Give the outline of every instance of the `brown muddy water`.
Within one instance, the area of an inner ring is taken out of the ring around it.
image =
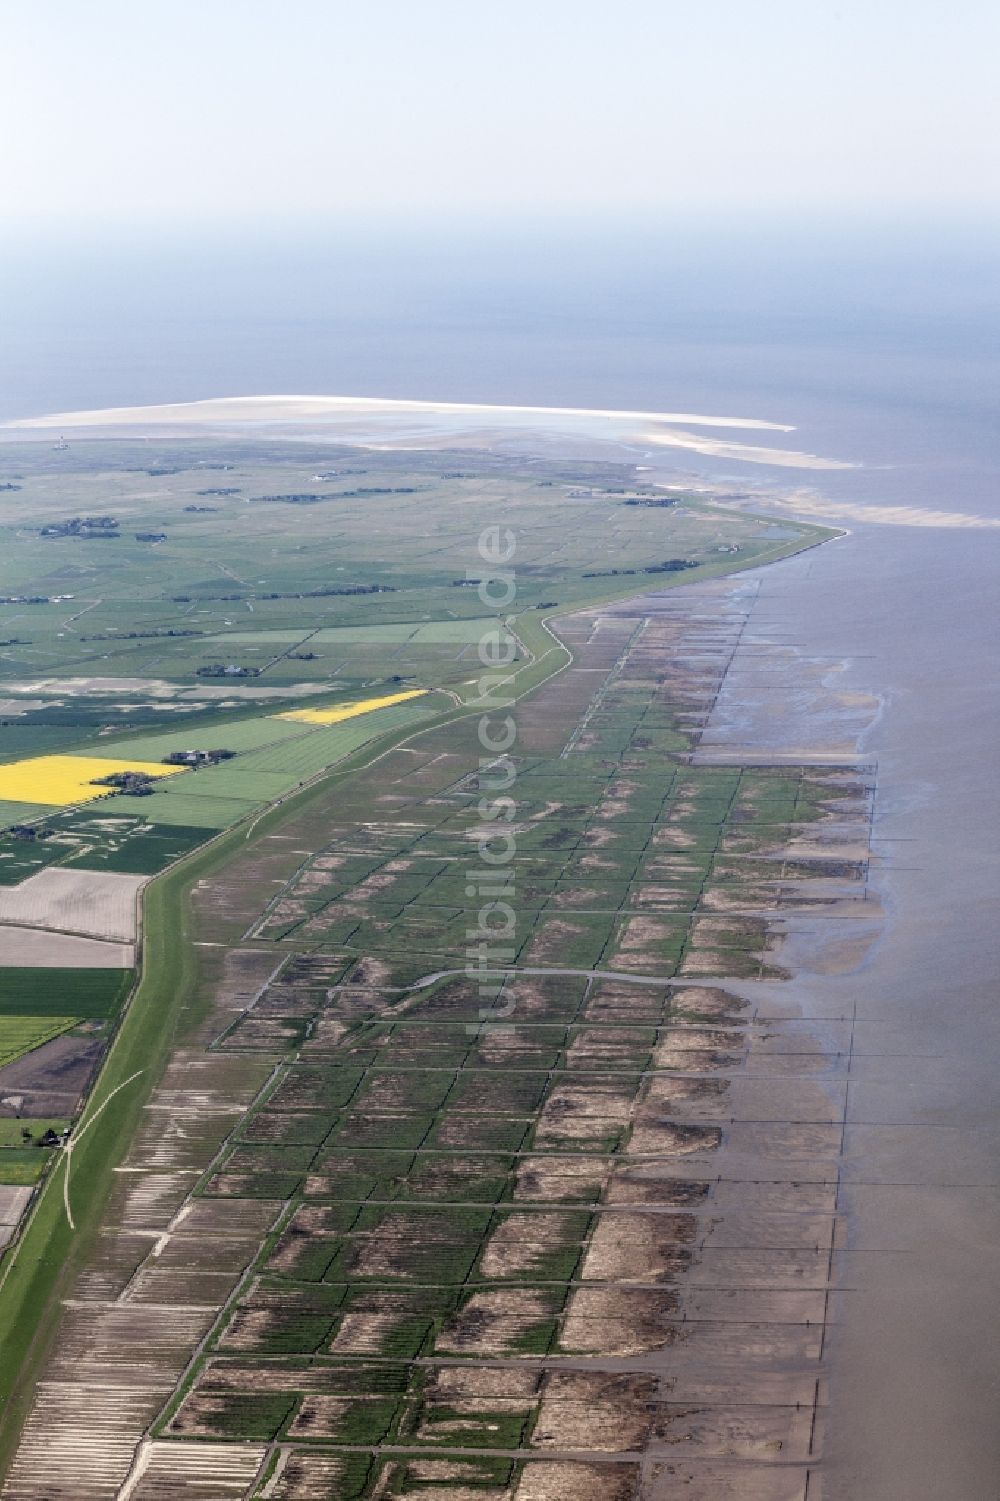
[[[747,745],[799,760],[862,757],[876,772],[872,885],[880,904],[865,932],[821,919],[784,946],[781,959],[796,975],[781,991],[781,1007],[823,1024],[850,1017],[850,1052],[824,1365],[830,1385],[808,1501],[989,1501],[1000,1494],[1000,1450],[996,1412],[1000,1362],[995,1335],[1000,1314],[1000,1005],[1000,820],[997,791],[1000,530],[956,524],[855,524],[852,535],[723,587],[749,604],[749,619],[701,746],[704,759],[721,759]]]

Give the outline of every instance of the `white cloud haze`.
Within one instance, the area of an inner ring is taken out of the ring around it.
[[[996,178],[998,138],[994,73],[998,38],[997,7],[982,0],[781,0],[618,0],[505,0],[504,5],[437,0],[209,0],[50,0],[33,5],[4,5],[4,85],[0,98],[0,194],[8,224],[135,221],[336,220],[352,214],[470,215],[614,211],[658,215],[675,208],[850,206],[976,208]]]

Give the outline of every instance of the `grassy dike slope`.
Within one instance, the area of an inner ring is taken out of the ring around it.
[[[203,849],[150,885],[144,899],[145,937],[141,975],[104,1066],[75,1129],[79,1140],[72,1153],[71,1201],[76,1230],[71,1230],[64,1206],[65,1155],[56,1161],[46,1180],[23,1235],[6,1262],[0,1293],[0,1473],[13,1448],[30,1399],[32,1385],[57,1326],[58,1303],[90,1250],[113,1179],[113,1170],[123,1157],[141,1117],[142,1109],[165,1065],[175,1039],[191,1010],[196,955],[189,940],[187,895],[192,883],[223,856],[217,845]],[[139,1077],[119,1089],[139,1069]]]
[[[228,857],[249,838],[266,835],[329,785],[382,757],[393,748],[459,717],[482,711],[474,697],[416,726],[407,726],[367,744],[293,794],[200,847],[150,883],[144,891],[141,970],[133,995],[99,1076],[75,1128],[71,1173],[71,1206],[76,1229],[70,1227],[64,1204],[65,1157],[57,1159],[43,1186],[23,1233],[6,1257],[0,1284],[0,1478],[5,1474],[31,1401],[33,1386],[57,1332],[59,1305],[93,1246],[117,1167],[126,1153],[146,1103],[175,1046],[198,1021],[204,1008],[197,995],[197,962],[193,942],[190,894],[196,883],[224,866]],[[521,699],[566,667],[573,656],[548,627],[560,615],[759,566],[800,552],[840,535],[830,529],[797,523],[799,537],[777,544],[767,557],[748,560],[730,556],[686,574],[632,577],[590,599],[573,601],[549,612],[526,612],[513,622],[530,658],[511,673],[510,697]]]

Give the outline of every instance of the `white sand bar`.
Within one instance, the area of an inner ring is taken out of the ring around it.
[[[764,419],[630,410],[467,403],[330,395],[261,395],[213,398],[199,401],[64,412],[13,421],[7,425],[16,429],[47,429],[67,427],[130,425],[152,423],[200,423],[308,420],[339,417],[409,415],[488,418],[575,418],[657,422],[680,422],[700,426],[792,432],[794,427]]]
[[[763,418],[705,414],[566,407],[523,406],[326,395],[262,395],[247,397],[221,397],[201,401],[68,412],[16,420],[0,428],[12,438],[48,431],[67,433],[79,430],[111,436],[166,429],[178,435],[207,430],[231,436],[252,430],[270,437],[305,437],[378,448],[426,449],[453,445],[492,448],[497,441],[528,436],[535,441],[571,438],[606,443],[677,448],[724,459],[786,467],[837,470],[851,465],[795,450],[740,443],[687,431],[687,427],[790,433],[795,427]]]

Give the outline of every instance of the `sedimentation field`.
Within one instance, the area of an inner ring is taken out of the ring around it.
[[[823,1378],[851,1016],[807,1020],[795,997],[795,954],[820,919],[850,947],[871,937],[868,867],[873,771],[854,757],[785,757],[751,744],[722,753],[704,738],[743,632],[753,587],[720,576],[822,541],[827,533],[636,490],[633,476],[590,467],[586,499],[566,499],[581,475],[472,460],[341,456],[316,475],[316,455],[234,454],[189,446],[146,465],[139,495],[129,449],[115,471],[26,475],[63,515],[66,485],[137,510],[152,533],[133,579],[130,540],[25,531],[20,582],[6,576],[7,765],[53,754],[158,774],[67,803],[34,783],[0,851],[10,931],[50,928],[52,941],[135,942],[139,982],[128,1003],[129,967],[0,969],[0,1001],[12,997],[11,1064],[0,1068],[0,1109],[40,1126],[62,1076],[44,1050],[67,1047],[56,1145],[0,1141],[9,1162],[11,1244],[0,1277],[0,1328],[14,1357],[5,1380],[6,1501],[253,1497],[306,1501],[411,1495],[453,1501],[580,1501],[675,1495],[803,1498],[822,1442]],[[501,505],[518,540],[515,597],[484,616],[476,539]],[[505,708],[483,697],[481,642],[492,635],[510,642]],[[64,552],[72,597],[27,604]],[[510,861],[484,859],[484,828],[505,833]],[[483,714],[513,729],[484,756]],[[12,1109],[14,1067],[38,1114]]]

